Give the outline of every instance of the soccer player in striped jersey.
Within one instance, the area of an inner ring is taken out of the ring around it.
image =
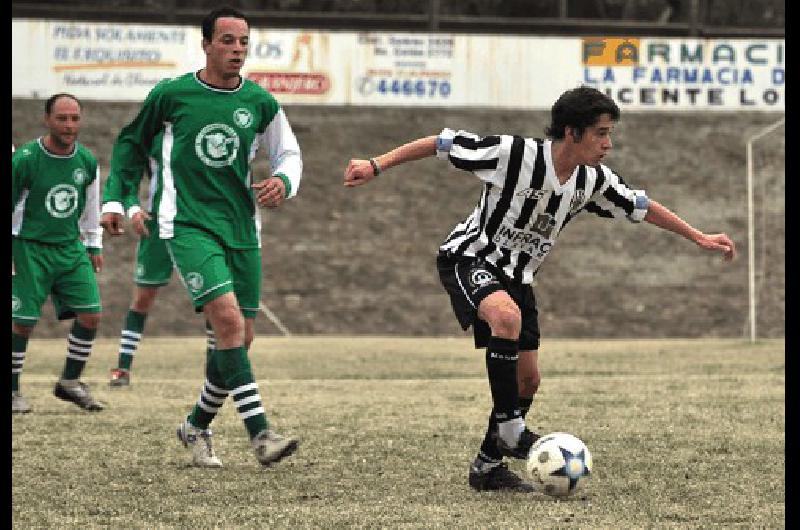
[[[605,218],[624,218],[635,223],[644,221],[683,236],[701,248],[722,253],[726,261],[735,258],[735,245],[726,234],[704,234],[640,190],[633,189],[616,173],[601,163],[612,147],[611,133],[621,113],[613,100],[593,88],[581,87],[564,92],[551,108],[552,121],[545,140],[508,135],[482,136],[446,128],[439,134],[418,139],[369,160],[351,160],[345,171],[344,184],[350,187],[365,184],[393,166],[432,156],[447,160],[456,168],[471,172],[483,182],[483,189],[474,211],[453,229],[440,247],[437,262],[440,279],[451,300],[456,317],[464,330],[473,327],[476,348],[486,348],[486,363],[493,404],[484,440],[469,470],[468,482],[475,490],[534,490],[503,464],[504,455],[524,459],[538,436],[526,427],[524,420],[541,380],[538,367],[539,331],[537,309],[532,284],[535,274],[551,250],[564,226],[583,210]]]
[[[95,275],[103,268],[102,231],[100,226],[99,187],[100,178],[97,161],[89,149],[77,141],[81,125],[82,110],[80,102],[73,95],[62,93],[51,96],[45,103],[44,120],[49,133],[12,151],[12,413],[28,413],[32,408],[20,392],[20,380],[29,338],[41,314],[41,308],[47,297],[51,295],[59,320],[75,318],[68,337],[68,350],[64,367],[54,392],[56,397],[73,403],[88,411],[101,411],[105,406],[93,398],[87,385],[79,380],[89,358],[101,316],[101,301]]]
[[[111,173],[118,186],[106,188],[103,223],[112,234],[121,233],[122,205],[134,202],[140,177],[148,163],[161,191],[151,209],[158,226],[158,237],[165,241],[169,254],[187,289],[196,310],[202,310],[216,335],[216,350],[206,364],[206,378],[196,405],[177,430],[178,438],[191,451],[193,465],[218,468],[221,464],[212,447],[209,426],[229,394],[243,422],[258,462],[267,466],[295,452],[299,440],[278,434],[267,419],[247,352],[254,335],[253,323],[259,307],[261,281],[260,206],[276,207],[297,194],[302,172],[301,151],[282,108],[270,93],[240,75],[249,46],[249,24],[243,14],[226,6],[210,12],[202,22],[202,44],[207,60],[203,69],[160,82],[151,90],[134,120],[122,129],[113,148]],[[260,148],[266,149],[273,175],[254,184],[250,165]]]

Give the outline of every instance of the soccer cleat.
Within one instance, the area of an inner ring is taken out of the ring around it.
[[[111,370],[111,377],[109,383],[109,387],[116,388],[126,386],[130,386],[130,372],[131,371],[119,368],[115,368]]]
[[[509,469],[506,463],[501,463],[485,471],[479,471],[475,465],[471,465],[468,480],[471,487],[477,491],[487,491],[506,490],[529,493],[536,491],[532,485],[525,482]]]
[[[29,413],[32,409],[26,398],[18,392],[12,392],[12,413]]]
[[[515,447],[509,447],[499,435],[497,438],[497,445],[499,450],[502,455],[512,457],[519,459],[527,459],[531,447],[541,436],[531,431],[526,427],[521,433]]]
[[[73,386],[66,386],[60,381],[55,385],[54,394],[57,398],[74,403],[85,410],[90,411],[102,411],[105,407],[103,404],[95,400],[90,393],[87,385],[82,382],[78,382]]]
[[[285,437],[269,429],[261,432],[253,438],[251,442],[257,459],[262,465],[267,466],[284,458],[295,452],[299,444],[298,440]]]
[[[211,441],[212,432],[208,429],[202,430],[197,428],[190,424],[188,420],[183,422],[178,426],[176,434],[183,446],[190,449],[192,454],[192,465],[198,467],[223,467],[220,459],[215,455]]]

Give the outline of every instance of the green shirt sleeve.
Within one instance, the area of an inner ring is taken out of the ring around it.
[[[148,154],[154,138],[163,125],[165,113],[165,88],[171,80],[167,79],[162,81],[153,88],[143,103],[138,115],[121,130],[113,147],[111,162],[111,169],[103,194],[103,202],[119,202],[127,209],[138,203],[138,191],[142,176],[147,166]]]

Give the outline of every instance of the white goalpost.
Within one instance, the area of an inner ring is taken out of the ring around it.
[[[747,181],[747,201],[748,205],[747,212],[748,240],[748,279],[749,307],[750,339],[751,343],[756,341],[757,336],[756,325],[756,308],[755,263],[755,240],[753,186],[753,146],[754,142],[758,140],[784,124],[785,120],[785,115],[784,117],[755,134],[748,139],[746,145]]]

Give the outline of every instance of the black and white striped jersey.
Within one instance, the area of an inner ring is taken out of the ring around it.
[[[565,184],[559,184],[552,159],[552,141],[502,135],[481,137],[468,132],[444,129],[437,138],[437,157],[448,160],[457,168],[470,171],[484,182],[482,194],[473,212],[456,226],[439,249],[457,255],[480,257],[499,268],[511,279],[529,284],[551,249],[564,226],[584,209],[601,217],[625,217],[633,222],[643,221],[649,202],[644,191],[630,189],[618,175],[602,164],[594,167],[579,165]]]

